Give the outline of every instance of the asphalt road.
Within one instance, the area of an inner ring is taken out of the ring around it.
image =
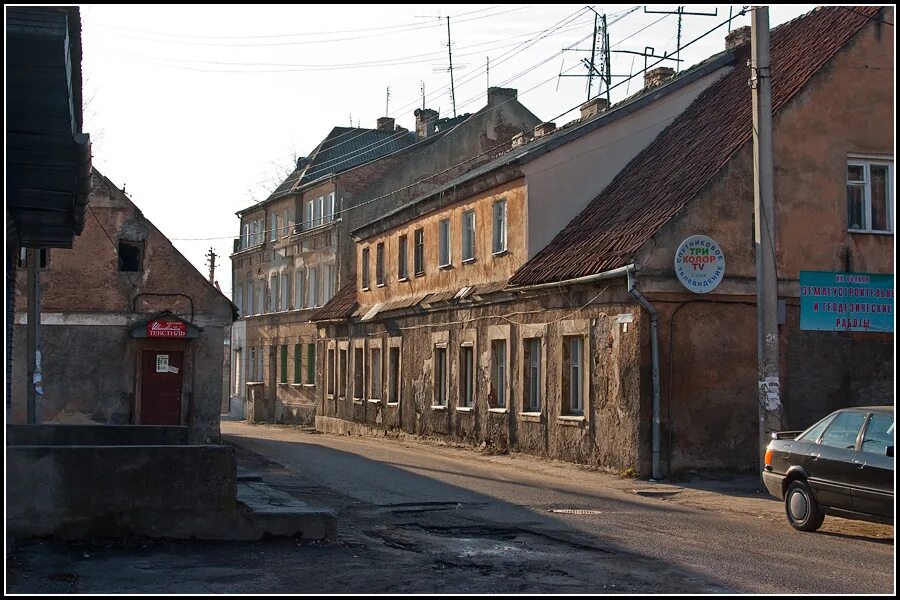
[[[306,543],[284,538],[245,542],[103,540],[69,543],[40,540],[16,543],[7,560],[7,593],[145,593],[378,593],[382,594],[453,593],[892,593],[893,585],[894,528],[828,517],[819,533],[797,533],[786,523],[781,503],[758,491],[756,477],[702,479],[670,485],[622,478],[578,466],[518,454],[497,455],[421,441],[331,436],[288,427],[222,422],[225,440],[236,445],[239,470],[257,473],[265,483],[310,504],[331,507],[338,513],[338,541],[330,544]]]
[[[290,485],[292,473],[303,476],[294,493],[335,505],[342,520],[342,538],[370,547],[379,543],[449,565],[465,564],[470,571],[528,573],[529,588],[508,591],[600,591],[786,593],[890,593],[893,589],[893,528],[829,517],[820,532],[810,534],[793,531],[784,519],[780,501],[727,484],[655,486],[557,462],[535,459],[526,455],[484,456],[476,451],[411,441],[335,436],[305,432],[296,429],[223,423],[225,439],[287,468],[280,484]],[[583,514],[557,513],[553,510],[579,511]]]

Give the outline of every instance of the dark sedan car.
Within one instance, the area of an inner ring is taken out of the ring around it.
[[[803,432],[776,432],[766,451],[763,480],[769,492],[780,499],[784,499],[787,518],[793,527],[802,531],[814,531],[820,527],[826,515],[884,523],[893,525],[894,507],[893,473],[894,469],[894,408],[890,406],[873,406],[838,410]]]

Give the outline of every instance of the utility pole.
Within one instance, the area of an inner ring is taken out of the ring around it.
[[[452,101],[454,118],[458,115],[456,113],[455,90],[452,57],[450,26],[450,16],[447,16],[448,41],[447,45],[448,49],[449,65],[449,69],[451,80],[451,97]]]
[[[389,116],[389,108],[390,90],[390,86],[387,86],[386,93],[386,103],[385,116]]]
[[[424,81],[420,81],[420,91],[422,99],[422,110],[425,110],[425,85]]]
[[[754,199],[755,219],[754,243],[756,263],[757,305],[758,381],[760,474],[762,473],[764,452],[772,432],[784,429],[784,413],[781,401],[778,363],[779,355],[777,311],[777,281],[775,231],[771,80],[769,45],[770,38],[768,8],[763,5],[751,9],[751,56],[750,60],[753,118]]]
[[[486,57],[486,71],[487,87],[488,92],[490,88],[489,71],[489,57]]]
[[[210,265],[209,279],[210,283],[215,283],[215,261],[217,257],[212,246],[209,250],[207,255],[208,259],[207,263]]]

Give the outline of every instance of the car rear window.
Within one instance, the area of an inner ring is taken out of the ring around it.
[[[894,424],[892,416],[877,414],[873,414],[872,418],[867,427],[862,444],[862,451],[867,452],[884,455],[887,447],[893,445]]]
[[[856,445],[856,440],[860,429],[865,419],[866,414],[855,412],[843,412],[838,415],[826,430],[820,443],[823,445],[847,449],[854,449]]]

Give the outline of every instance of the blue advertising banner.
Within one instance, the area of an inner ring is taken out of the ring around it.
[[[801,313],[800,330],[893,332],[894,302],[894,275],[830,272],[800,271]]]

